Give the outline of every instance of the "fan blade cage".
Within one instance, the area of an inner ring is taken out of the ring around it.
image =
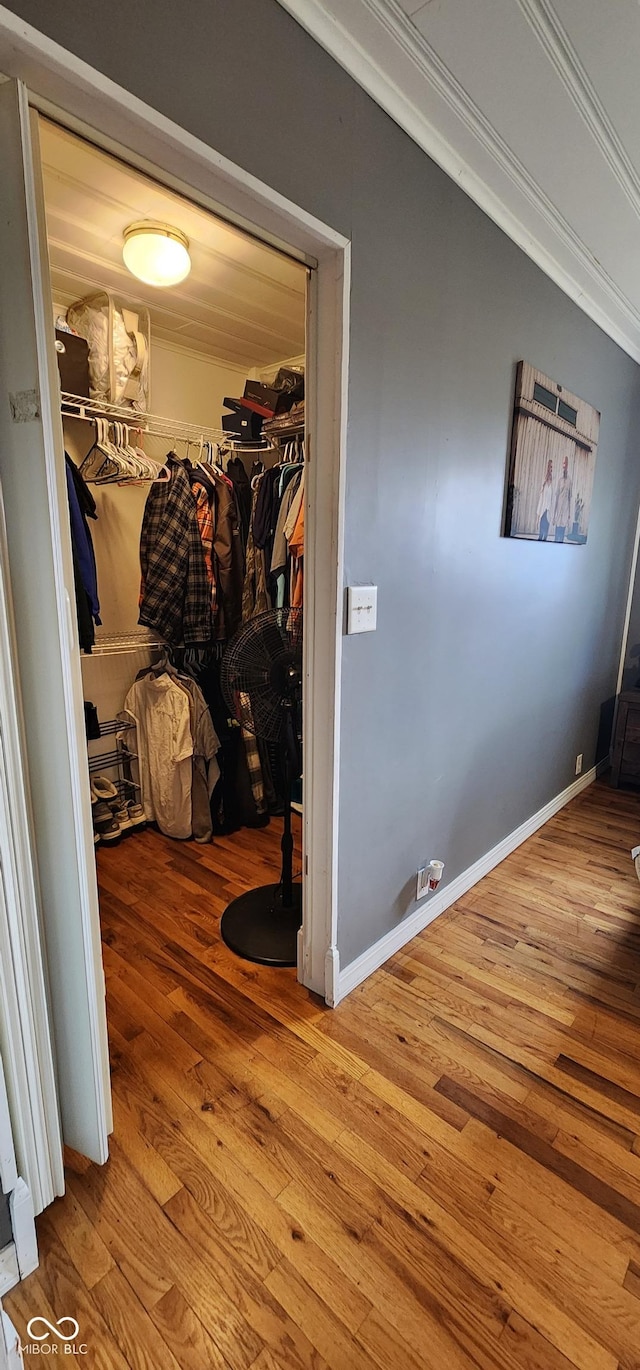
[[[266,741],[279,741],[285,736],[293,718],[295,724],[302,696],[302,610],[298,608],[284,608],[266,611],[245,623],[231,641],[222,660],[221,684],[225,700],[232,714],[245,729]]]

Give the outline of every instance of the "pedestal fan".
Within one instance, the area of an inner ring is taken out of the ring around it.
[[[221,936],[231,950],[245,959],[273,966],[295,966],[297,962],[297,937],[302,915],[302,893],[300,884],[293,881],[293,841],[291,829],[291,785],[301,775],[302,636],[302,609],[284,608],[267,611],[248,621],[231,641],[222,660],[221,683],[225,700],[237,721],[259,739],[278,745],[285,788],[284,826],[281,844],[282,866],[280,883],[255,888],[233,900],[224,911],[221,922]]]

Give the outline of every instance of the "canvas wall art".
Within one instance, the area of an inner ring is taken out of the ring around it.
[[[543,542],[583,545],[587,540],[601,414],[596,409],[526,362],[520,362],[517,371],[508,489],[504,532],[506,536]]]

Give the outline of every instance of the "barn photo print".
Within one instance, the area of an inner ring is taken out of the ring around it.
[[[526,362],[519,362],[517,372],[504,536],[554,543],[584,544],[587,540],[600,420],[600,414],[594,407],[571,393]]]

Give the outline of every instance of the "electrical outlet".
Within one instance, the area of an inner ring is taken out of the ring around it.
[[[429,867],[424,867],[418,870],[417,875],[416,900],[418,901],[426,897],[429,892]]]
[[[581,753],[576,756],[575,771],[575,775],[578,776],[582,773],[583,763],[583,754]]]

